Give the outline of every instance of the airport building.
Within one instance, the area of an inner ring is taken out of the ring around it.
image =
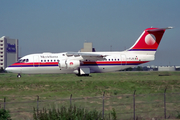
[[[174,66],[158,66],[158,71],[176,71],[176,67]]]
[[[0,38],[0,68],[3,68],[4,69],[8,66],[16,62],[17,62],[18,58],[18,39],[12,39],[8,37],[4,36]]]
[[[88,42],[85,42],[84,44],[84,48],[83,48],[79,51],[84,52],[95,52],[95,48],[91,47],[93,46],[92,43]]]

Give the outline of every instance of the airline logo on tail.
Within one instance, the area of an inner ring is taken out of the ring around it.
[[[150,45],[154,45],[156,41],[156,37],[152,34],[147,34],[149,35],[146,35],[145,39],[145,43],[150,46]]]
[[[166,29],[170,29],[173,27],[170,27],[166,28],[149,28],[145,29],[141,36],[140,36],[136,42],[129,50],[130,51],[156,51],[159,45],[163,35]]]

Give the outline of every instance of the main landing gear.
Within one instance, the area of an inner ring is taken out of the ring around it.
[[[20,72],[17,76],[19,79],[21,76]]]
[[[78,76],[89,76],[89,74],[75,74]]]

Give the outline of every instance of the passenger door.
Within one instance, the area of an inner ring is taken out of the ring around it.
[[[39,67],[40,62],[39,61],[39,57],[40,56],[37,55],[33,56],[33,67]]]
[[[125,54],[121,54],[121,65],[126,65],[127,63],[126,55]]]

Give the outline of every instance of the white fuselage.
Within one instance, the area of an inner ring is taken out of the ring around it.
[[[69,55],[69,56],[65,53],[52,53],[32,54],[28,55],[21,58],[19,62],[13,64],[7,68],[5,69],[11,72],[18,73],[36,74],[43,73],[41,74],[50,73],[77,73],[78,68],[89,68],[91,74],[92,73],[110,72],[113,71],[122,70],[131,67],[154,60],[154,55],[145,55],[141,54],[141,52],[134,54],[133,51],[125,51],[123,52],[86,52],[86,54],[92,53],[105,55],[107,56],[102,58],[104,59],[98,60],[94,60],[94,57],[91,61],[91,58],[84,59],[82,56],[78,55]],[[80,61],[80,65],[79,66],[71,67],[69,62],[69,65],[61,66],[60,65],[61,62],[66,62],[68,61],[66,60],[71,61],[74,63],[76,61]]]

